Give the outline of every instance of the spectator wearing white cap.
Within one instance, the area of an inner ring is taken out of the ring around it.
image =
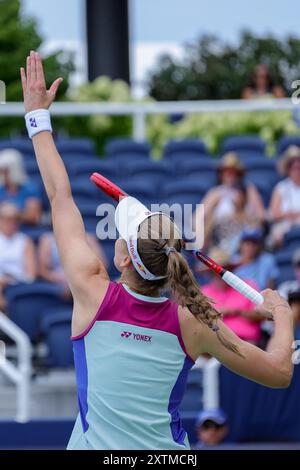
[[[40,220],[42,207],[39,194],[36,188],[29,180],[24,167],[21,153],[14,149],[5,149],[0,152],[0,201],[8,201],[17,206],[20,212],[21,220],[22,223],[33,225],[37,224]]]
[[[229,432],[227,416],[225,414],[222,409],[211,409],[201,411],[197,418],[196,425],[197,438],[198,440],[196,444],[193,448],[195,450],[201,449],[207,446],[216,446],[224,442],[225,439]]]
[[[294,269],[295,279],[288,280],[279,285],[278,290],[281,296],[287,300],[290,292],[300,290],[300,248],[294,252],[292,260]]]
[[[300,224],[300,147],[298,147],[293,145],[288,147],[288,148],[279,162],[278,168],[281,174],[286,177],[276,185],[273,191],[270,204],[270,214],[273,225],[271,233],[271,243],[275,246],[280,246],[283,240],[284,234],[288,232],[292,227]]]

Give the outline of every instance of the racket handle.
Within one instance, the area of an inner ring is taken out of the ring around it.
[[[244,296],[254,303],[254,304],[259,305],[263,303],[264,299],[262,295],[248,284],[245,282],[240,278],[231,272],[227,271],[223,274],[222,278],[226,283],[239,292]]]

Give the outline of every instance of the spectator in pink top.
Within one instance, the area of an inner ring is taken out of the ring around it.
[[[213,301],[216,308],[223,313],[223,320],[225,324],[241,338],[254,344],[258,344],[260,340],[260,325],[262,318],[255,310],[255,305],[245,297],[229,286],[215,273],[211,273],[212,278],[210,283],[202,287],[202,292]],[[225,251],[215,248],[210,251],[209,256],[227,269],[232,269],[229,256]],[[245,280],[255,288],[257,288],[252,281]]]

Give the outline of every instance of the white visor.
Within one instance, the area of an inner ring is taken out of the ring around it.
[[[158,280],[168,277],[166,276],[157,276],[151,273],[146,267],[142,261],[138,252],[137,245],[139,227],[144,220],[153,215],[162,214],[159,212],[150,213],[149,209],[133,197],[127,196],[119,202],[115,212],[115,223],[121,238],[126,241],[129,253],[134,266],[137,271],[143,279],[150,280]]]

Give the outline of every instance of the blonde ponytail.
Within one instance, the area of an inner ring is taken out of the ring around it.
[[[180,306],[187,307],[192,314],[200,321],[216,332],[218,339],[223,345],[225,347],[235,353],[241,355],[236,345],[226,339],[224,335],[221,332],[217,322],[221,318],[221,314],[213,307],[212,303],[201,291],[187,262],[181,253],[168,247],[170,249],[166,251],[168,258],[168,265],[167,269],[169,285],[172,291],[174,297]]]
[[[141,258],[146,267],[154,274],[158,276],[166,276],[166,278],[153,281],[144,280],[135,270],[134,273],[135,282],[130,286],[139,292],[150,295],[165,287],[168,283],[174,298],[180,306],[188,308],[195,318],[215,331],[220,342],[229,350],[241,356],[242,356],[235,344],[227,340],[220,330],[218,324],[221,314],[214,308],[212,303],[202,292],[187,262],[180,252],[182,248],[183,244],[176,226],[167,216],[161,214],[152,216],[141,224],[139,230],[138,247],[138,251]]]

